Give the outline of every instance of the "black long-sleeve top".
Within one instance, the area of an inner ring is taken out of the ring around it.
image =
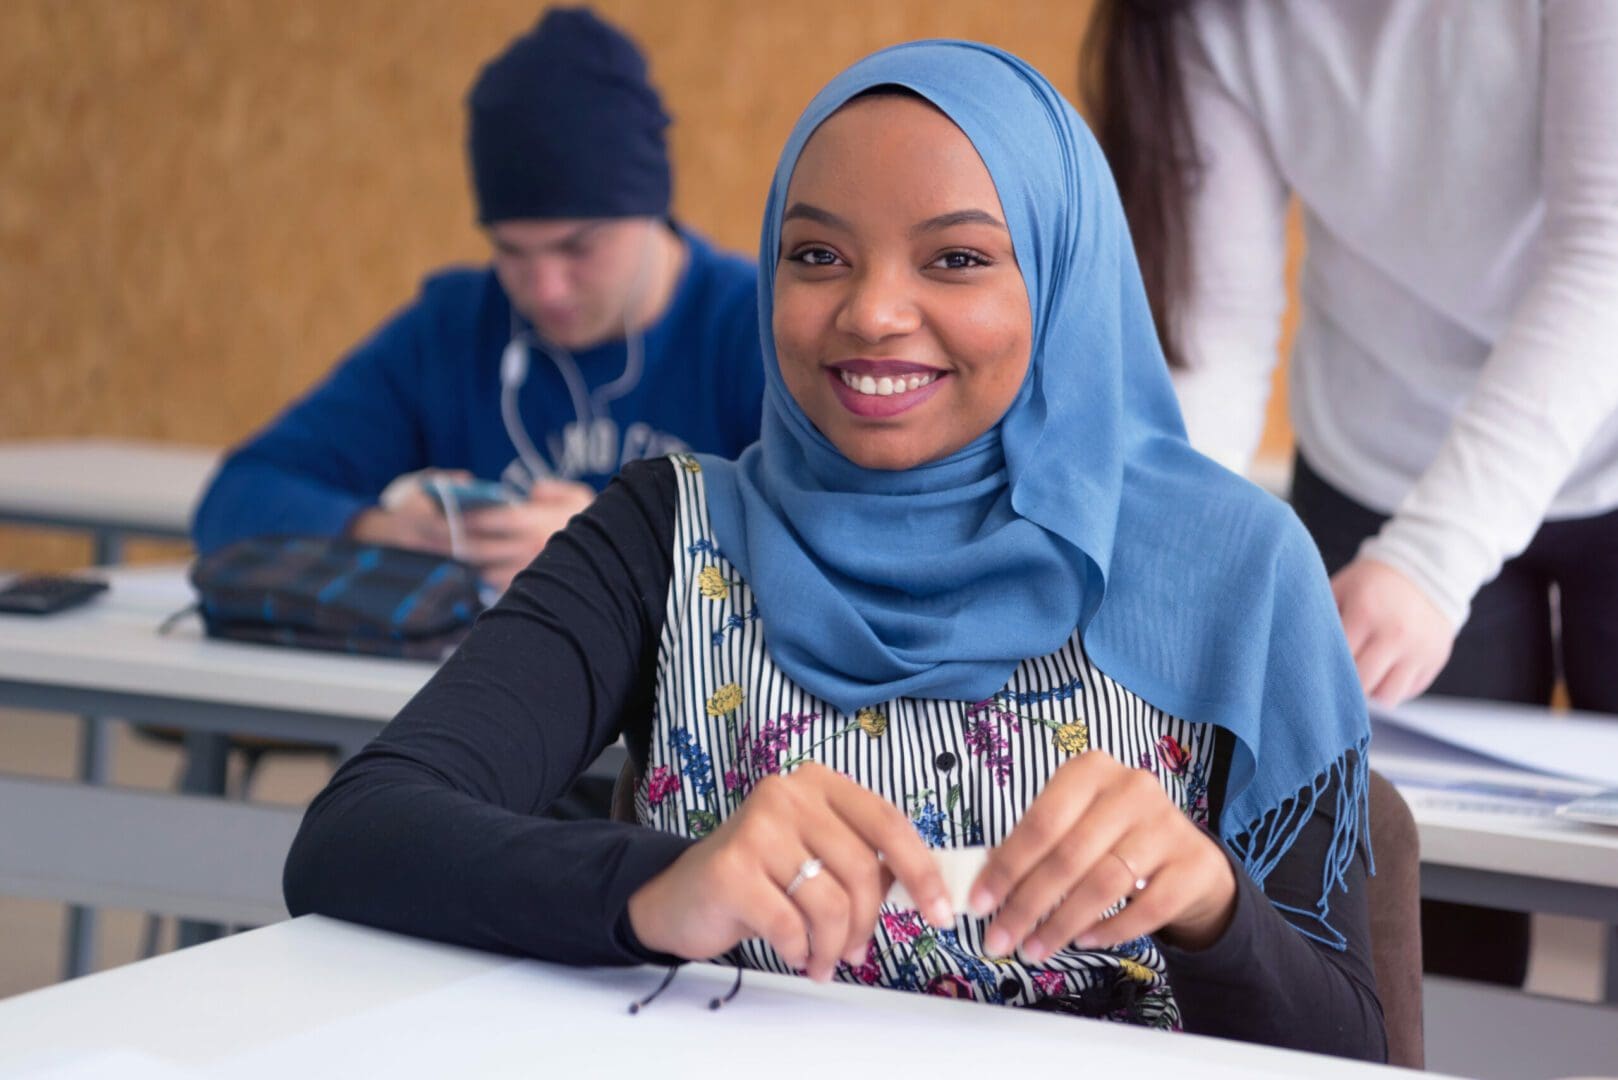
[[[665,960],[637,942],[626,913],[629,898],[695,841],[626,822],[556,821],[539,815],[601,751],[620,737],[643,772],[648,753],[658,650],[672,570],[677,484],[669,461],[635,463],[547,546],[456,652],[375,741],[343,766],[311,805],[288,858],[283,887],[292,914],[319,913],[428,938],[573,964],[625,964]],[[1337,800],[1328,794],[1261,890],[1233,861],[1238,887],[1232,922],[1216,944],[1195,952],[1158,943],[1187,1030],[1377,1061],[1385,1058],[1385,1037],[1370,964],[1363,852],[1332,902],[1329,922],[1347,941],[1339,952],[1291,928],[1271,901],[1308,911],[1316,904]],[[1210,802],[1216,825],[1229,757],[1228,741],[1216,756]]]

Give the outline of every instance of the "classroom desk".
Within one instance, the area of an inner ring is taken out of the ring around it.
[[[174,566],[107,570],[111,590],[87,606],[44,618],[0,615],[0,705],[73,714],[103,714],[180,729],[199,753],[190,754],[192,768],[219,749],[217,735],[241,735],[331,745],[346,759],[380,731],[436,670],[433,663],[308,651],[208,639],[195,615],[180,619],[168,634],[158,634],[159,624],[194,600],[182,571]],[[280,894],[280,870],[302,811],[196,795],[141,792],[0,774],[0,892],[92,906],[126,907],[221,923],[259,923],[286,917]],[[625,753],[613,746],[591,767],[594,775],[616,777]]]
[[[331,743],[350,754],[382,728],[431,673],[432,664],[305,652],[206,640],[194,618],[183,621],[166,638],[156,635],[157,624],[191,599],[180,570],[156,568],[111,571],[114,590],[87,608],[41,620],[0,616],[0,703],[77,713],[97,711],[180,727],[192,733],[239,733]],[[208,921],[258,923],[284,918],[278,875],[300,815],[294,809],[187,796],[90,787],[0,775],[0,892],[164,912]],[[1544,817],[1489,813],[1457,807],[1448,795],[1406,787],[1423,839],[1423,894],[1618,922],[1618,833]],[[1471,1006],[1459,1003],[1467,990],[1431,986],[1429,1039],[1466,1038]],[[1398,760],[1373,750],[1373,764],[1396,772]],[[1558,1015],[1582,1016],[1577,1006],[1554,1004]]]
[[[1228,1080],[1257,1077],[1355,1080],[1420,1074],[1216,1039],[1153,1032],[1120,1025],[851,986],[820,986],[798,979],[749,971],[736,998],[715,1013],[705,1003],[729,988],[732,970],[689,964],[657,1001],[635,1017],[625,1007],[657,985],[660,969],[570,969],[414,940],[316,917],[306,917],[0,1002],[0,1078],[98,1052],[145,1054],[149,1077],[239,1079],[290,1076],[387,1076],[398,1080],[445,1076],[645,1076],[671,1080],[758,1071],[773,1077],[960,1076],[969,1068],[988,1075],[1127,1076],[1134,1080]]]
[[[132,535],[184,539],[188,534],[192,510],[220,456],[217,449],[151,441],[77,438],[0,441],[0,523],[83,531],[90,534],[95,565],[121,563],[125,539]],[[101,719],[89,714],[82,720],[78,761],[78,777],[90,783],[103,783],[111,772],[110,747]],[[74,907],[70,916],[66,965],[70,976],[87,970],[95,950],[96,929],[92,910]]]
[[[0,522],[88,531],[110,550],[98,551],[97,563],[116,562],[116,545],[127,535],[186,538],[192,510],[220,456],[216,449],[142,441],[103,439],[0,440]]]
[[[1370,763],[1396,784],[1410,806],[1420,832],[1423,897],[1597,920],[1606,925],[1605,1001],[1618,1003],[1618,829],[1574,822],[1554,817],[1549,804],[1432,786],[1416,778],[1424,774],[1419,758],[1379,747],[1373,737]],[[1465,767],[1457,776],[1486,780],[1501,790],[1547,788],[1567,791],[1566,798],[1598,787],[1549,778],[1503,764]],[[1530,724],[1533,712],[1522,706],[1489,702],[1445,700],[1440,707],[1459,716],[1527,715]],[[1418,701],[1405,708],[1429,707]]]
[[[379,731],[435,670],[431,663],[319,653],[208,640],[195,617],[183,618],[167,636],[156,631],[165,618],[193,601],[181,570],[167,567],[109,570],[112,590],[88,606],[45,618],[0,615],[0,705],[76,714],[112,715],[182,730],[194,747],[207,735],[236,734],[329,744],[348,757]],[[295,810],[202,796],[131,791],[0,774],[0,892],[99,906],[129,907],[213,921],[254,923],[286,917],[279,895],[279,868],[301,814]]]

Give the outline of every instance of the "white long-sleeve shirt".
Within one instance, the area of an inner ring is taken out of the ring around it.
[[[1618,0],[1198,0],[1180,43],[1192,120],[1205,169],[1191,208],[1192,291],[1178,329],[1189,365],[1176,381],[1193,443],[1234,470],[1246,470],[1261,434],[1284,302],[1283,220],[1289,193],[1303,204],[1307,245],[1301,283],[1301,321],[1291,360],[1289,407],[1301,452],[1321,476],[1354,499],[1393,518],[1361,551],[1409,575],[1459,626],[1476,591],[1527,545],[1543,519],[1591,516],[1618,508]]]

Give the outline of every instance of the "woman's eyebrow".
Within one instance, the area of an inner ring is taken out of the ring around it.
[[[809,220],[829,227],[852,231],[846,220],[828,211],[800,201],[795,203],[784,212],[783,222],[798,219]]]
[[[982,224],[1006,230],[1005,224],[992,214],[980,209],[965,209],[939,215],[919,223],[910,230],[912,235],[966,224]]]

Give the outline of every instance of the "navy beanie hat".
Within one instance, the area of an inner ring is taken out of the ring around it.
[[[631,40],[585,8],[556,8],[485,66],[468,94],[468,151],[481,224],[517,219],[667,216],[672,182],[664,135],[669,120],[648,80],[645,60]]]

